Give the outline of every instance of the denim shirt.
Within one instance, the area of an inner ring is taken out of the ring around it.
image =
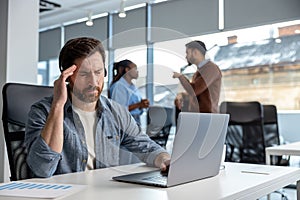
[[[47,97],[42,100],[34,104],[31,108],[25,132],[25,144],[28,152],[27,159],[27,163],[36,177],[49,177],[53,175],[84,171],[87,165],[88,153],[83,125],[80,120],[78,115],[73,111],[71,101],[68,99],[64,107],[64,122],[63,120],[64,139],[62,152],[58,153],[52,150],[45,142],[41,136],[42,129],[45,125],[48,114],[49,114],[53,97]],[[142,131],[126,108],[115,102],[110,100],[103,96],[100,96],[97,109],[97,121],[95,137],[95,153],[96,155],[95,168],[104,168],[119,165],[119,155],[121,147],[133,152],[141,161],[153,166],[156,156],[161,153],[166,151],[152,140]]]

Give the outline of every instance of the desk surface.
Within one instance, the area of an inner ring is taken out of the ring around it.
[[[293,142],[295,143],[290,143],[282,145],[269,147],[266,148],[266,153],[268,153],[272,155],[300,155],[300,142]]]
[[[54,183],[77,184],[84,184],[89,186],[82,191],[63,198],[68,200],[99,199],[102,197],[107,199],[118,200],[122,199],[139,200],[149,199],[150,200],[156,199],[165,200],[200,199],[256,199],[280,188],[300,180],[300,168],[285,167],[261,165],[244,164],[238,163],[225,163],[225,169],[220,171],[219,175],[209,178],[181,185],[168,188],[159,188],[134,184],[125,183],[113,181],[111,178],[113,176],[135,172],[147,171],[153,169],[141,164],[130,165],[89,171],[85,172],[75,173],[56,176],[46,179],[30,179],[30,182],[34,181],[39,182]],[[268,175],[264,174],[248,173],[242,171],[257,171],[270,173]],[[17,198],[0,197],[5,200],[17,199]]]

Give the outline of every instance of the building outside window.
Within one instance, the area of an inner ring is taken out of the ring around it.
[[[283,24],[275,24],[271,26],[258,27],[234,32],[235,35],[229,35],[227,38],[227,44],[214,46],[211,57],[213,61],[219,65],[222,70],[223,76],[223,93],[222,100],[231,101],[258,101],[264,104],[272,104],[276,105],[278,110],[300,110],[300,83],[299,79],[300,73],[300,34],[298,33],[300,29],[300,24],[287,25]],[[245,31],[248,31],[248,40],[243,39]],[[261,37],[254,38],[257,34]]]

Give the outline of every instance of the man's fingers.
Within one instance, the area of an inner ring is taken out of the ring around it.
[[[170,160],[168,159],[169,160],[165,160],[165,161],[161,163],[160,169],[163,171],[166,171],[168,168],[170,164]]]
[[[65,81],[68,77],[72,76],[77,67],[76,65],[72,65],[72,66],[63,71],[61,75],[61,78]]]

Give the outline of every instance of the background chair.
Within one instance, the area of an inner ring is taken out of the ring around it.
[[[226,161],[248,163],[256,163],[261,164],[265,163],[265,142],[264,138],[263,115],[263,106],[258,102],[255,101],[251,102],[222,102],[220,106],[220,112],[230,114],[230,118],[229,122],[228,131],[226,137],[226,143],[227,147],[226,154]]]
[[[279,145],[281,144],[279,130],[278,126],[278,122],[277,109],[275,105],[263,105],[264,121],[264,131],[266,147],[275,146],[275,145]],[[284,158],[281,156],[273,156],[272,161],[275,161],[272,164],[284,166],[288,166],[289,164],[289,157],[285,158]]]
[[[165,148],[167,143],[171,128],[174,123],[174,109],[170,107],[152,106],[151,105],[148,109],[147,116],[147,129],[146,131],[150,138],[160,145]]]
[[[2,119],[4,130],[4,135],[6,143],[11,175],[10,179],[13,181],[30,178],[30,171],[28,165],[27,167],[26,158],[27,153],[23,143],[24,143],[25,127],[26,122],[28,113],[32,104],[47,96],[51,96],[53,93],[53,87],[14,83],[6,83],[2,89],[3,103],[3,108]]]

